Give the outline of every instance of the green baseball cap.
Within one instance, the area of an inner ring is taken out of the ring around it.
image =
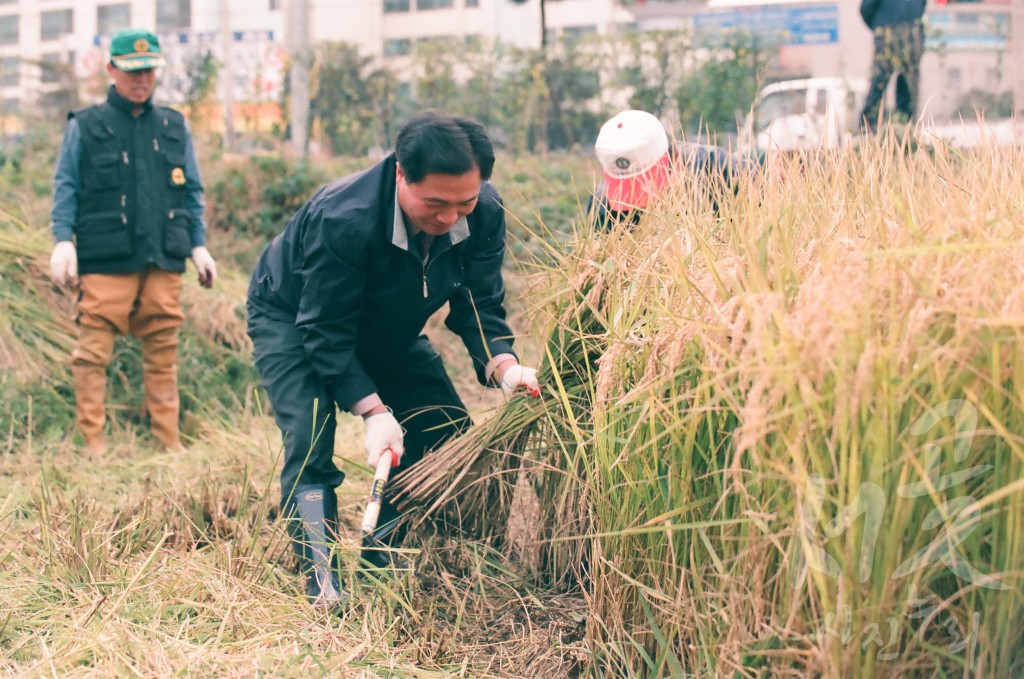
[[[118,69],[124,71],[133,71],[160,67],[165,65],[165,61],[162,55],[158,39],[154,33],[139,29],[125,29],[115,34],[112,39],[110,47],[110,61]]]

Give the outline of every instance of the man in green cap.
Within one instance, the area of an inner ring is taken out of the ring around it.
[[[180,298],[186,259],[192,258],[201,285],[211,288],[217,275],[215,263],[206,246],[203,188],[190,129],[180,112],[152,103],[157,68],[165,64],[157,37],[147,30],[129,29],[113,35],[106,69],[112,81],[105,102],[70,113],[55,172],[51,229],[56,243],[51,258],[51,272],[59,285],[77,282],[78,292],[74,317],[79,333],[71,358],[76,404],[76,421],[87,451],[96,456],[108,450],[104,437],[106,373],[117,334],[133,334],[141,343],[144,373],[145,405],[153,435],[162,447],[175,452],[183,449],[179,434],[179,398],[176,379],[178,331],[184,319]]]

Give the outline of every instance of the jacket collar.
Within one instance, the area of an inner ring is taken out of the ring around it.
[[[135,108],[141,108],[141,115],[149,112],[153,107],[151,95],[143,104],[138,105],[126,99],[116,92],[115,86],[111,84],[108,88],[107,101],[112,107],[125,113],[131,117]]]
[[[420,231],[410,223],[407,223],[398,201],[397,186],[394,192],[394,219],[392,227],[392,244],[401,249],[409,251],[409,244],[412,237]],[[467,216],[462,216],[445,235],[452,246],[468,238],[470,234]]]

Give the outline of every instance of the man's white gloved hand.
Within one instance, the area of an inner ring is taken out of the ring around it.
[[[521,387],[525,387],[527,391],[532,397],[540,397],[540,386],[535,369],[526,367],[516,364],[506,369],[501,378],[501,387],[506,396],[510,396]]]
[[[53,277],[58,284],[63,286],[77,277],[77,253],[75,245],[70,241],[60,241],[55,245],[50,259],[51,273]]]
[[[367,461],[370,467],[376,468],[382,454],[393,453],[392,466],[397,466],[404,451],[403,439],[404,433],[401,426],[390,411],[386,411],[365,417],[366,429],[364,443],[364,448],[367,454]]]
[[[201,285],[207,288],[211,288],[216,280],[217,272],[215,261],[205,246],[198,246],[192,249],[191,256],[198,273],[198,278]]]

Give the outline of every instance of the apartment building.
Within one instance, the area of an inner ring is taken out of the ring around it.
[[[538,47],[542,38],[539,0],[509,0],[120,0],[0,0],[0,112],[28,114],[60,103],[47,98],[73,78],[86,101],[99,96],[106,78],[103,72],[110,36],[119,29],[131,26],[149,27],[159,35],[168,63],[161,76],[159,96],[166,101],[180,101],[184,95],[186,64],[191,57],[209,50],[232,75],[234,85],[230,96],[236,101],[275,101],[279,92],[289,29],[298,32],[295,21],[307,22],[302,32],[312,43],[328,40],[354,43],[367,55],[385,57],[407,54],[416,41],[452,37],[493,38],[524,47]],[[607,32],[619,23],[631,23],[633,17],[615,0],[563,0],[545,3],[548,36]]]
[[[232,86],[219,100],[276,102],[290,39],[300,35],[310,44],[327,40],[354,43],[366,54],[384,59],[409,53],[417,41],[451,37],[493,39],[521,47],[539,47],[543,28],[549,41],[565,36],[736,23],[740,25],[782,19],[791,35],[779,46],[773,78],[827,75],[868,76],[872,38],[860,20],[854,0],[545,0],[542,22],[541,0],[137,0],[0,0],[0,112],[29,114],[63,105],[47,97],[73,78],[85,102],[99,97],[106,79],[103,69],[111,33],[128,26],[150,27],[160,36],[168,62],[161,79],[159,96],[166,101],[181,101],[187,84],[186,65],[189,59],[208,50],[222,63],[221,74],[230,73]],[[941,27],[944,37],[924,60],[922,78],[924,98],[936,116],[950,111],[965,92],[980,88],[998,92],[1008,87],[1015,66],[1006,59],[1009,18],[1007,0],[985,0],[967,5],[935,1],[929,8],[929,20]]]
[[[266,96],[279,85],[283,53],[280,47],[282,11],[278,0],[75,0],[0,0],[0,105],[4,112],[30,115],[48,107],[59,106],[68,102],[52,100],[49,95],[73,82],[86,102],[101,95],[106,79],[104,68],[111,34],[130,25],[150,28],[160,36],[168,62],[161,80],[162,95],[172,100],[180,99],[184,86],[184,65],[190,56],[215,46],[219,57],[228,52],[237,65],[236,86],[241,93],[262,87]]]

